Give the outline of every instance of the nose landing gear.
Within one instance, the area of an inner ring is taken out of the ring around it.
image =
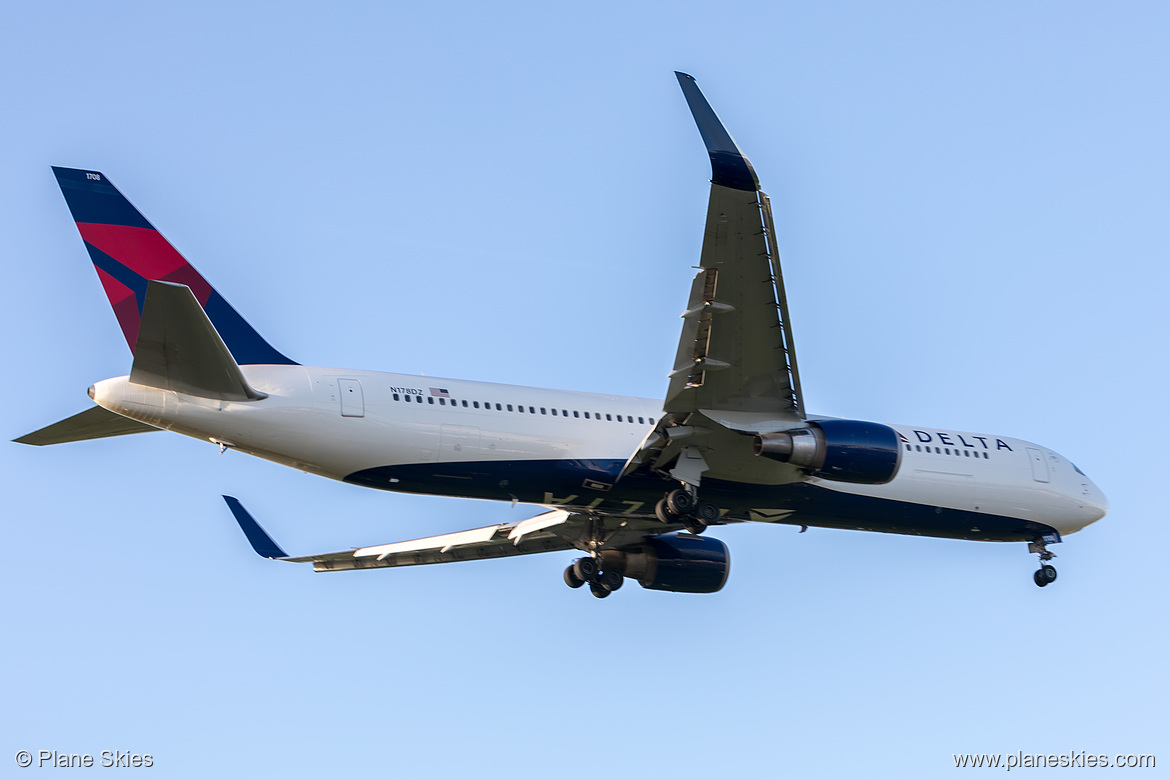
[[[1056,557],[1055,554],[1047,550],[1046,543],[1042,541],[1029,542],[1028,549],[1030,553],[1038,554],[1041,562],[1041,567],[1034,573],[1033,578],[1036,585],[1040,587],[1045,587],[1053,582],[1057,579],[1057,572],[1054,566],[1047,563],[1050,560]]]

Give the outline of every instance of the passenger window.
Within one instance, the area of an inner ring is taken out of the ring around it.
[[[541,413],[542,415],[546,415],[547,413],[547,411],[545,407],[542,407],[541,409]]]
[[[416,395],[415,397],[414,395],[416,402],[417,402],[421,404],[423,401],[423,399],[421,395]]]
[[[461,401],[462,408],[467,408],[468,406],[468,402],[465,400]]]
[[[473,407],[477,409],[478,409],[480,405],[478,401],[474,401],[473,403]]]
[[[524,413],[525,409],[526,408],[522,405],[517,406],[517,411],[521,413]]]
[[[428,403],[433,405],[435,401],[434,397],[428,397]]]
[[[562,416],[567,417],[568,415],[568,411],[563,409],[561,410]]]
[[[606,420],[608,421],[612,421],[612,415],[607,413],[606,416]]]
[[[512,410],[513,412],[513,406],[512,404],[508,404],[507,407],[507,411],[511,412]]]
[[[551,408],[551,413],[553,416],[557,416],[557,411],[554,407],[552,410]]]
[[[580,416],[579,411],[575,410],[574,410],[573,414],[574,418],[579,418]]]
[[[584,418],[586,419],[590,419],[590,413],[586,411],[585,413],[584,411]]]
[[[616,419],[617,419],[618,423],[622,421],[622,415],[618,414]]]
[[[445,399],[441,398],[439,400],[440,405],[446,405],[446,403]]]
[[[907,444],[906,446],[906,450],[910,452],[912,448],[910,444]]]
[[[496,410],[502,410],[502,406],[500,403],[496,403],[495,406]]]
[[[535,410],[534,407],[530,406],[528,408],[530,414],[535,414]]]
[[[399,394],[395,393],[392,395],[394,401],[399,401]]]

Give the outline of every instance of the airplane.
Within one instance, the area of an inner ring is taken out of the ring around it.
[[[133,355],[130,374],[97,382],[87,391],[96,406],[15,441],[38,446],[165,429],[332,479],[379,490],[536,504],[546,510],[528,519],[424,538],[305,556],[288,556],[235,497],[223,498],[258,556],[312,565],[319,572],[398,567],[572,550],[584,553],[563,571],[565,584],[604,599],[630,578],[649,590],[714,594],[726,584],[731,562],[727,544],[705,534],[713,526],[752,522],[997,542],[1025,542],[1041,561],[1033,582],[1043,588],[1057,579],[1049,546],[1105,516],[1108,502],[1100,489],[1067,458],[1043,446],[1003,435],[837,418],[809,413],[805,408],[770,203],[751,165],[690,75],[675,73],[711,161],[710,197],[699,263],[684,312],[679,343],[664,398],[643,398],[301,365],[268,343],[123,196],[102,172],[54,167],[57,181]]]

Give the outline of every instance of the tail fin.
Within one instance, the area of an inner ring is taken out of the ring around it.
[[[56,178],[132,352],[136,346],[148,281],[165,281],[185,285],[190,288],[238,364],[296,364],[262,338],[100,172],[53,167]]]

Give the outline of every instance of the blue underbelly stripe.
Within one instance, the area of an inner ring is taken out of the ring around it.
[[[639,472],[614,483],[625,462],[616,460],[516,460],[409,464],[377,467],[349,474],[345,482],[391,491],[560,505],[569,508],[589,508],[612,514],[653,515],[654,504],[675,486],[673,482]],[[803,482],[780,485],[760,485],[709,479],[702,481],[701,498],[716,504],[734,520],[761,519],[750,512],[757,509],[779,510],[784,516],[777,522],[825,527],[988,541],[1028,541],[1054,531],[1050,526],[1023,519],[841,492]]]

